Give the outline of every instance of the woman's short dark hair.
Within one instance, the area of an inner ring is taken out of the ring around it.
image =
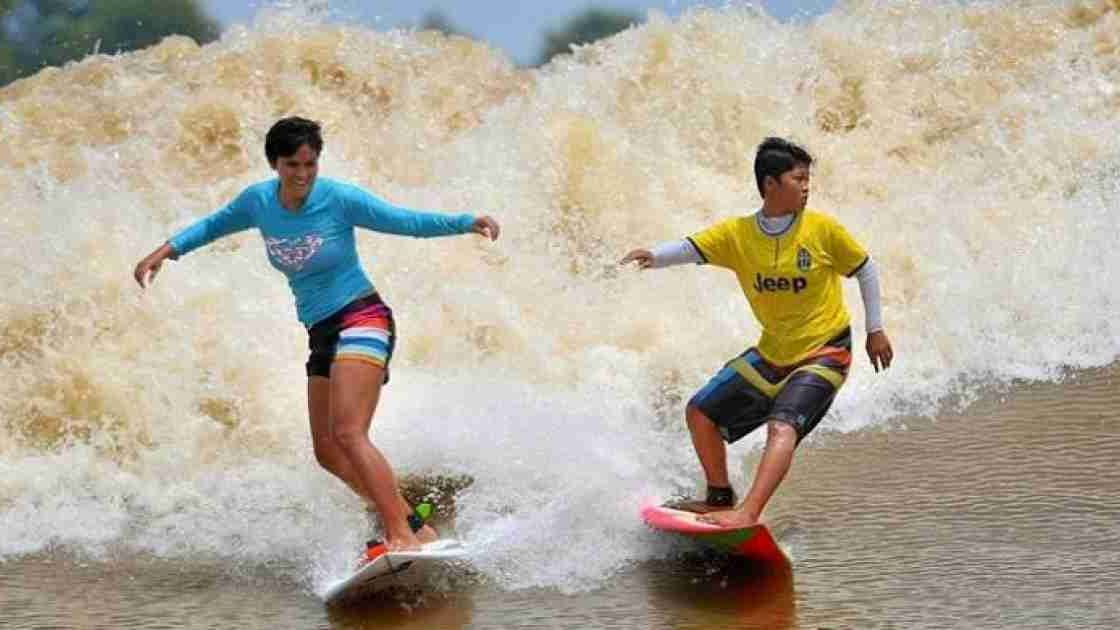
[[[265,153],[270,165],[274,166],[279,158],[294,155],[304,143],[318,154],[322,152],[323,142],[321,131],[321,126],[317,122],[299,117],[288,117],[277,121],[266,134]]]
[[[754,166],[756,180],[760,195],[765,196],[763,182],[767,176],[777,179],[783,174],[794,169],[798,165],[811,166],[813,159],[810,154],[803,148],[782,138],[774,137],[768,137],[758,146]]]

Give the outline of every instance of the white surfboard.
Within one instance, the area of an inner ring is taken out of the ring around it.
[[[403,582],[404,573],[414,573],[425,567],[464,559],[467,555],[467,550],[461,542],[453,539],[443,539],[423,545],[420,550],[387,552],[358,568],[349,575],[329,585],[322,597],[327,603],[362,592],[372,592]]]

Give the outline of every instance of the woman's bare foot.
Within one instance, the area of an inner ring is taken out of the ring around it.
[[[438,533],[430,526],[425,524],[415,533],[406,525],[402,532],[386,532],[386,546],[389,551],[412,551],[419,550],[422,545],[434,542],[439,538]]]
[[[422,540],[405,525],[403,531],[393,532],[387,532],[385,542],[386,548],[390,551],[415,551],[420,549],[422,545]]]
[[[429,525],[425,524],[415,533],[411,532],[410,528],[405,527],[402,532],[385,532],[385,546],[387,550],[394,551],[418,550],[422,545],[437,541],[439,537],[438,533]],[[367,516],[372,526],[378,521],[378,514],[374,508],[367,506],[366,511]]]
[[[758,524],[759,520],[758,516],[749,514],[744,510],[729,510],[725,511],[711,512],[697,517],[696,521],[726,527],[743,528]]]
[[[424,525],[420,530],[416,532],[416,536],[422,544],[426,544],[437,541],[439,538],[438,532],[428,525]]]

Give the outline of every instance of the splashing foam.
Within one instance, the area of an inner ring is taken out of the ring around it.
[[[458,533],[478,546],[482,573],[505,587],[593,588],[626,564],[666,551],[629,516],[641,495],[691,487],[698,472],[679,416],[690,392],[759,333],[730,273],[680,268],[640,274],[615,265],[627,249],[686,234],[758,204],[751,168],[754,147],[765,134],[789,135],[818,155],[813,205],[839,215],[882,264],[886,321],[900,359],[880,377],[860,362],[825,427],[850,431],[904,414],[934,413],[944,401],[1016,379],[1057,379],[1064,370],[1112,363],[1120,351],[1117,202],[1120,17],[1115,2],[975,4],[868,1],[851,2],[809,25],[784,25],[749,10],[696,11],[674,21],[661,17],[537,70],[520,70],[493,49],[462,38],[322,25],[279,11],[204,48],[178,36],[131,55],[93,57],[0,89],[1,249],[7,297],[0,306],[0,356],[7,382],[0,400],[0,556],[62,547],[94,555],[117,549],[181,558],[216,556],[234,564],[289,559],[312,588],[346,563],[365,533],[357,501],[314,466],[307,435],[302,367],[305,343],[283,281],[267,266],[256,234],[234,236],[165,269],[154,289],[142,294],[131,285],[130,266],[162,239],[269,173],[261,152],[263,134],[277,117],[298,112],[325,122],[324,173],[363,184],[404,206],[492,212],[505,223],[505,238],[494,246],[469,238],[423,242],[366,235],[360,249],[374,279],[401,319],[394,379],[375,421],[374,438],[402,471],[472,478],[456,504]]]

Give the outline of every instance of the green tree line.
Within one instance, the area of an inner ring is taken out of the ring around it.
[[[186,35],[201,43],[212,41],[220,35],[220,25],[192,0],[0,0],[0,85],[33,74],[45,66],[60,65],[97,51],[105,53],[123,52],[147,47],[172,34]]]
[[[641,17],[633,13],[601,8],[590,8],[572,17],[557,30],[549,30],[544,33],[544,41],[536,61],[536,65],[544,65],[558,55],[570,52],[572,46],[588,44],[611,36],[641,22]],[[454,25],[446,15],[436,9],[427,13],[417,27],[421,30],[435,30],[451,35],[470,35]]]
[[[172,34],[186,35],[202,44],[215,40],[220,34],[220,25],[200,7],[197,0],[0,0],[0,85],[28,76],[47,66],[57,66],[95,52],[108,53],[124,52],[149,46]],[[557,55],[569,52],[572,45],[587,44],[612,35],[641,22],[640,16],[630,13],[594,7],[576,15],[558,29],[545,32],[537,64],[543,65]],[[426,30],[437,30],[450,34],[463,34],[442,12],[430,11],[418,26]]]

